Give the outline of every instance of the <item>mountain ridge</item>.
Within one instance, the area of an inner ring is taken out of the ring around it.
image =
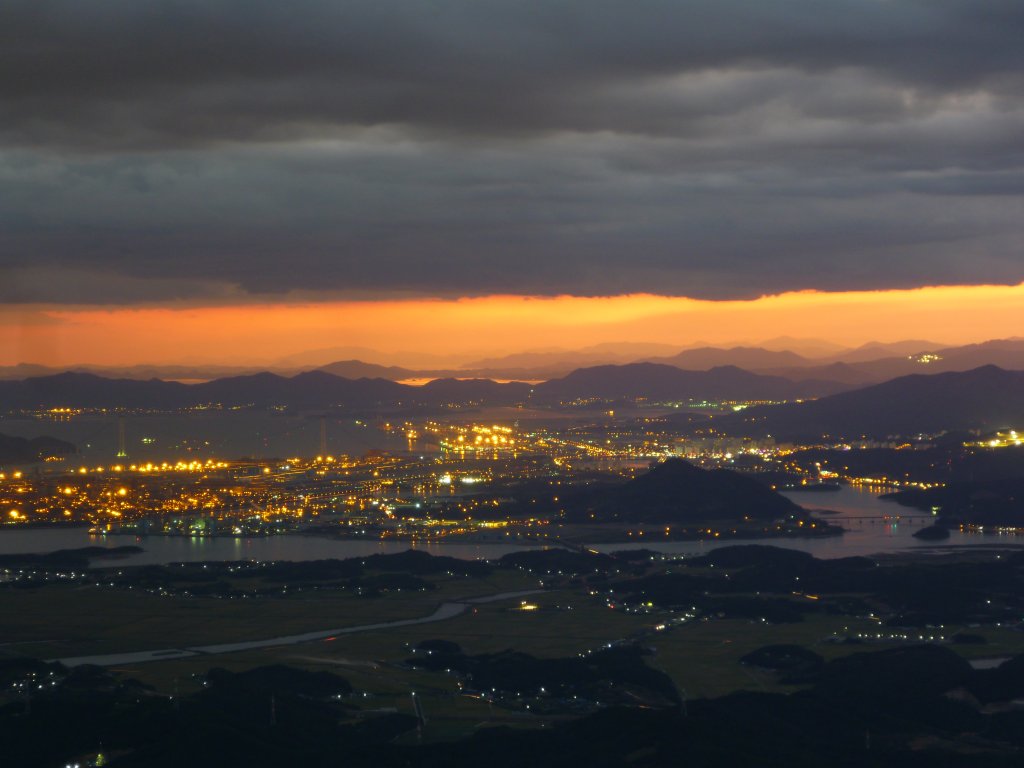
[[[73,406],[94,407],[182,408],[217,403],[224,405],[289,405],[308,407],[438,404],[461,401],[513,404],[530,397],[541,403],[558,403],[566,398],[593,397],[610,400],[638,397],[653,399],[722,398],[788,399],[812,392],[818,394],[835,390],[829,383],[794,382],[780,377],[766,377],[729,366],[709,371],[687,371],[655,364],[632,364],[578,369],[567,376],[534,385],[521,382],[500,383],[489,379],[440,378],[418,387],[380,378],[347,379],[322,370],[308,371],[289,377],[266,371],[192,384],[159,380],[111,379],[88,373],[65,373],[13,381],[0,381],[0,402],[6,409]]]
[[[989,430],[1024,425],[1024,371],[1008,371],[993,365],[986,365],[965,372],[917,373],[807,402],[756,407],[742,413],[723,416],[716,426],[741,434],[772,435],[778,439],[817,439],[827,435],[833,438],[908,436],[958,430]]]

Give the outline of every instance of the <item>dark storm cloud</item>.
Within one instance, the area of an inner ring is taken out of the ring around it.
[[[518,0],[316,2],[107,0],[95,2],[33,0],[0,4],[0,270],[0,301],[134,301],[299,290],[451,293],[656,291],[720,297],[811,287],[831,289],[1024,280],[1021,189],[1024,184],[1024,5],[1017,0],[657,0],[529,3]],[[46,280],[62,272],[101,278]]]
[[[1023,65],[1024,7],[1016,0],[716,0],[655,0],[528,3],[517,0],[368,0],[364,2],[239,0],[59,2],[28,0],[7,5],[0,18],[0,86],[5,100],[3,130],[12,142],[158,146],[314,132],[326,126],[390,123],[462,133],[528,133],[558,130],[679,130],[680,124],[709,110],[734,108],[751,94],[723,94],[724,102],[665,105],[663,92],[648,104],[613,95],[657,79],[707,69],[790,68],[817,73],[845,67],[863,68],[889,80],[940,93],[982,86],[1015,91]]]

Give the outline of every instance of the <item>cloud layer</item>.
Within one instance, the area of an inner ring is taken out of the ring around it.
[[[1024,6],[1016,0],[656,0],[526,3],[516,0],[325,2],[106,0],[102,3],[30,1],[4,3],[0,15],[0,301],[92,303],[185,299],[220,301],[289,291],[360,294],[615,293],[640,291],[720,298],[804,288],[832,290],[1024,280]]]

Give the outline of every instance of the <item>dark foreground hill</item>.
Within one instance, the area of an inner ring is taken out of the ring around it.
[[[681,459],[670,459],[659,464],[650,471],[620,486],[585,494],[570,502],[567,517],[581,521],[685,524],[710,521],[771,521],[799,511],[799,506],[752,478],[727,470],[703,470]]]
[[[884,383],[807,402],[755,408],[716,420],[716,426],[733,434],[771,435],[782,440],[816,439],[825,436],[852,438],[865,437],[908,436],[958,430],[979,430],[986,432],[1024,424],[1024,372],[1007,371],[995,366],[986,366],[965,372],[906,376]]]
[[[52,456],[63,456],[77,452],[73,444],[55,438],[44,436],[30,439],[2,434],[0,434],[0,464],[33,463]]]
[[[204,674],[204,686],[170,701],[136,681],[93,667],[65,668],[28,659],[15,659],[5,665],[6,678],[19,681],[39,677],[54,681],[28,705],[20,700],[0,708],[0,730],[9,764],[29,767],[85,762],[101,748],[114,766],[156,768],[183,766],[347,766],[453,768],[486,765],[496,768],[630,765],[642,768],[749,766],[917,768],[932,767],[1006,768],[1019,765],[1024,741],[1024,712],[1008,704],[1021,694],[1022,657],[1015,657],[994,674],[977,671],[948,648],[915,646],[854,654],[812,666],[800,689],[790,694],[740,691],[715,699],[696,698],[677,706],[610,706],[583,717],[541,723],[521,716],[516,727],[482,727],[462,739],[423,743],[416,737],[417,719],[412,715],[362,710],[349,681],[331,672],[272,666],[237,672],[214,668]],[[618,692],[623,671],[649,685],[663,674],[641,665],[567,659],[533,665],[529,671],[560,681],[568,671],[600,680],[591,687]],[[521,669],[529,659],[511,659]],[[976,702],[997,703],[984,710]]]
[[[994,480],[967,482],[954,482],[944,486],[926,489],[909,489],[892,494],[890,498],[901,505],[937,512],[941,521],[946,525],[1001,526],[1017,528],[1024,526],[1024,478],[1013,477]]]

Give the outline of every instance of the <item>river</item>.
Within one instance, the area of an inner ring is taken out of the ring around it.
[[[454,543],[336,539],[297,535],[287,535],[255,538],[229,537],[206,538],[118,535],[92,536],[83,528],[7,529],[0,530],[0,554],[42,552],[99,545],[108,547],[134,545],[142,547],[144,552],[115,561],[120,565],[158,564],[172,562],[251,560],[309,560],[365,556],[377,553],[394,553],[413,548],[435,554],[467,559],[492,559],[529,547],[527,543]],[[931,521],[885,521],[885,515],[921,518],[923,513],[881,500],[876,492],[862,487],[845,487],[834,493],[786,493],[794,502],[811,509],[822,508],[835,512],[821,517],[847,529],[842,536],[807,539],[781,539],[668,542],[655,541],[597,544],[592,548],[605,552],[643,547],[674,554],[699,554],[724,545],[758,543],[803,550],[824,558],[904,552],[942,552],[952,547],[973,546],[1023,547],[1024,537],[952,531],[949,539],[939,543],[918,540],[911,535]]]
[[[828,510],[819,514],[822,519],[843,526],[846,532],[842,536],[790,539],[666,542],[649,541],[641,543],[593,545],[594,550],[609,552],[618,549],[648,548],[667,553],[682,554],[699,554],[722,546],[747,543],[767,544],[806,551],[820,558],[831,558],[888,554],[911,551],[922,553],[948,551],[950,547],[1024,547],[1024,536],[968,533],[953,529],[949,539],[939,542],[923,541],[914,537],[914,533],[931,524],[927,513],[881,499],[878,491],[862,486],[844,486],[834,492],[798,492],[782,494],[808,510]],[[891,519],[897,515],[904,517],[902,521]]]
[[[334,636],[430,623],[450,619],[463,613],[472,606],[538,594],[544,591],[535,589],[495,594],[442,603],[433,613],[426,616],[362,625],[320,630],[292,635],[229,643],[99,655],[52,659],[70,667],[84,665],[112,666],[156,661],[200,655],[213,655],[245,651],[324,640],[333,640]]]
[[[115,560],[102,560],[97,564],[138,565],[185,562],[254,560],[258,561],[340,559],[378,554],[391,554],[413,549],[464,559],[494,559],[510,552],[519,551],[531,547],[529,543],[441,543],[430,541],[382,541],[374,539],[333,539],[319,536],[283,535],[260,537],[194,537],[180,536],[90,535],[85,527],[64,528],[0,529],[0,554],[47,552],[91,546],[117,547],[130,545],[143,548],[144,552]]]

